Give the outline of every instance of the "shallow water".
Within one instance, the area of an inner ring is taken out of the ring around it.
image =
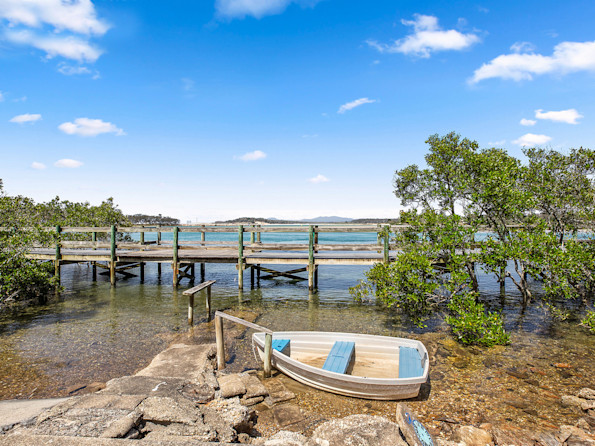
[[[522,312],[511,283],[503,297],[493,278],[481,275],[490,308],[504,311],[507,329],[512,331],[512,346],[488,349],[464,348],[453,342],[440,316],[431,319],[424,330],[413,327],[403,318],[372,303],[355,304],[347,289],[363,277],[365,267],[329,266],[319,268],[319,291],[309,294],[306,282],[294,282],[283,279],[261,281],[259,288],[250,289],[249,273],[242,293],[238,293],[236,266],[207,264],[206,280],[218,280],[213,289],[213,307],[219,309],[243,307],[261,314],[258,323],[274,330],[319,330],[356,332],[417,338],[425,343],[432,357],[431,381],[418,400],[411,403],[422,419],[434,427],[445,424],[438,419],[445,417],[465,422],[485,421],[547,427],[576,421],[580,412],[560,407],[559,400],[562,394],[574,394],[581,386],[595,387],[595,338],[573,322],[554,323],[537,304]],[[181,293],[190,285],[185,278],[177,291],[172,289],[172,270],[164,264],[162,276],[158,277],[156,264],[146,265],[144,284],[136,277],[119,280],[116,288],[110,288],[108,276],[99,275],[97,283],[92,281],[92,268],[85,264],[63,266],[62,281],[65,290],[60,298],[43,307],[30,308],[17,315],[5,315],[0,318],[0,399],[64,396],[68,391],[93,382],[100,382],[131,373],[143,367],[179,333],[186,331],[187,300]],[[296,391],[303,409],[321,417],[363,412],[394,416],[394,403],[371,402],[334,396],[285,381]],[[247,338],[236,346],[232,370],[255,367]],[[203,296],[196,300],[197,323],[205,320]],[[555,367],[555,363],[565,363],[571,367]]]

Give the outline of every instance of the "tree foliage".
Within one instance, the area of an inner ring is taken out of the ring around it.
[[[580,229],[592,230],[595,214],[595,152],[586,148],[572,149],[565,153],[549,149],[532,148],[523,150],[525,162],[498,148],[480,149],[477,143],[452,132],[444,136],[433,135],[428,138],[429,152],[425,157],[426,169],[411,165],[395,172],[394,193],[403,205],[412,209],[402,213],[402,221],[410,225],[407,229],[394,235],[394,241],[402,252],[393,264],[374,267],[367,276],[368,280],[353,290],[357,297],[373,294],[389,307],[396,304],[417,321],[445,303],[453,315],[448,318],[454,330],[462,330],[457,321],[476,321],[500,327],[491,335],[485,329],[483,337],[505,340],[498,335],[503,319],[485,313],[479,299],[475,264],[497,279],[511,281],[520,293],[523,305],[527,305],[535,298],[531,280],[541,280],[546,303],[552,307],[554,301],[562,297],[579,301],[585,306],[592,306],[595,282],[595,244],[585,242],[592,232],[580,233]],[[457,335],[463,343],[475,338],[475,342],[482,343],[477,331],[471,330],[463,336]]]

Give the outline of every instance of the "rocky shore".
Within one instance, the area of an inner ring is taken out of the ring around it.
[[[375,445],[424,446],[414,434],[414,415],[405,403],[398,404],[394,419],[368,414],[356,414],[341,418],[329,419],[312,416],[310,411],[300,406],[294,395],[278,377],[262,379],[257,371],[227,374],[214,371],[215,346],[210,343],[195,345],[177,343],[157,355],[149,365],[134,375],[113,379],[97,392],[71,397],[25,421],[1,426],[0,445],[35,445],[39,444],[72,445],[78,444],[109,445],[136,443],[155,445],[248,444],[271,446],[306,446]],[[446,416],[441,418],[442,429],[430,429],[434,445],[513,445],[572,446],[595,445],[595,389],[583,388],[575,395],[563,395],[561,404],[581,412],[582,416],[574,426],[563,425],[556,429],[530,431],[485,423],[478,425],[462,425]]]

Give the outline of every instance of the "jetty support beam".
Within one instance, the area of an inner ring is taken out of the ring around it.
[[[241,291],[243,288],[243,284],[244,262],[244,256],[243,252],[244,244],[243,240],[244,230],[243,225],[239,225],[238,230],[238,287]]]
[[[117,247],[116,236],[117,235],[116,230],[116,226],[112,224],[110,232],[110,283],[112,287],[116,285],[116,251]]]
[[[178,260],[178,241],[179,227],[175,226],[173,229],[173,256],[172,260],[173,280],[173,287],[177,287],[179,283],[179,279],[178,275],[180,266]]]

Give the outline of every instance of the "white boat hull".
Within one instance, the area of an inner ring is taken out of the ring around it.
[[[380,400],[394,400],[412,398],[419,394],[420,386],[427,381],[429,369],[427,350],[421,342],[402,338],[348,333],[316,332],[275,332],[272,339],[290,339],[290,350],[287,355],[273,349],[272,365],[278,370],[299,382],[318,389],[352,397]],[[321,368],[335,341],[349,341],[355,343],[355,357],[352,365],[346,374],[327,371]],[[422,363],[423,372],[421,376],[412,378],[398,378],[399,346],[411,347],[418,350]],[[255,354],[263,361],[264,355],[264,345],[265,333],[258,332],[253,334],[252,342]]]

